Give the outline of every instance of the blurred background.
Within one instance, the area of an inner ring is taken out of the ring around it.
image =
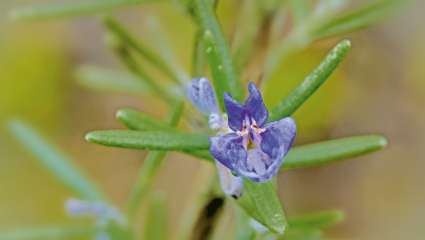
[[[396,15],[370,28],[329,40],[316,42],[307,49],[292,55],[280,64],[279,71],[265,90],[267,104],[271,107],[303,79],[339,39],[347,38],[352,40],[353,47],[342,65],[318,92],[295,115],[299,128],[297,144],[313,142],[338,137],[375,133],[384,134],[389,140],[389,146],[382,151],[358,159],[340,162],[325,167],[287,172],[279,176],[279,194],[289,215],[323,209],[340,208],[346,212],[346,221],[331,230],[328,235],[334,239],[422,239],[425,234],[425,173],[424,149],[425,141],[425,52],[424,1],[418,1]],[[3,126],[8,119],[18,117],[30,122],[72,157],[85,172],[101,186],[117,205],[124,203],[137,175],[144,153],[139,151],[107,148],[84,142],[83,135],[90,130],[122,127],[115,119],[115,112],[118,108],[130,106],[158,117],[164,116],[165,107],[154,98],[90,91],[79,84],[73,71],[82,64],[93,64],[113,69],[124,69],[104,43],[104,29],[96,17],[88,17],[31,23],[10,21],[7,17],[8,10],[31,3],[38,3],[43,1],[1,0],[0,8],[0,231],[25,226],[39,226],[47,224],[74,222],[65,215],[63,202],[72,195],[42,168],[33,157],[10,136]],[[130,29],[155,47],[149,25],[152,15],[159,20],[179,64],[188,71],[192,52],[191,44],[194,28],[190,20],[171,4],[160,3],[116,11],[116,16]],[[165,191],[168,197],[170,225],[177,220],[197,186],[197,175],[206,165],[181,154],[170,154],[157,179],[156,188]],[[230,31],[238,1],[223,1],[218,10],[226,31]]]

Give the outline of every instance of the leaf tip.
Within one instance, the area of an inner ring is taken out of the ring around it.
[[[378,144],[381,148],[385,148],[388,144],[388,141],[386,137],[382,136],[378,136]]]
[[[341,53],[341,55],[345,55],[351,48],[352,44],[350,40],[346,39],[345,39],[341,41],[340,41],[335,48],[336,51]]]
[[[334,216],[334,221],[335,223],[339,223],[345,220],[345,213],[343,211],[337,210],[333,212]]]
[[[89,132],[87,133],[86,133],[84,137],[87,142],[96,142],[96,136],[95,132]]]
[[[124,109],[120,109],[116,112],[115,117],[116,119],[121,120],[125,119],[126,114],[126,110]]]

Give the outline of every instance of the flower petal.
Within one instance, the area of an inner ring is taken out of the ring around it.
[[[210,152],[216,160],[228,168],[232,171],[235,171],[235,167],[238,162],[245,161],[247,157],[247,153],[242,144],[243,138],[233,133],[228,134],[216,136],[214,137],[210,137],[211,146],[210,147]]]
[[[264,182],[269,180],[276,176],[284,159],[284,157],[288,152],[294,139],[296,132],[296,128],[294,120],[291,118],[284,118],[284,119],[266,124],[265,127],[266,131],[260,134],[261,137],[259,145],[252,149],[248,150],[246,159],[242,161],[238,161],[237,165],[234,166],[234,171],[239,175],[250,179],[257,182]]]
[[[291,117],[287,117],[277,121],[266,124],[265,129],[267,130],[261,134],[262,139],[261,146],[262,151],[269,155],[272,159],[278,157],[281,153],[280,148],[283,148],[283,156],[285,156],[291,147],[296,134],[296,126],[295,122]]]
[[[224,103],[228,117],[228,124],[230,128],[234,131],[240,131],[242,128],[243,120],[244,120],[247,113],[246,112],[243,106],[226,93],[224,95]]]
[[[213,88],[207,78],[194,78],[188,86],[186,91],[189,99],[198,109],[198,110],[207,115],[214,113],[218,113],[219,110],[216,97]]]
[[[236,199],[240,197],[242,195],[243,187],[243,179],[240,177],[233,175],[231,171],[225,166],[218,161],[216,161],[216,165],[220,181],[220,184],[222,189],[225,194],[231,196]]]
[[[236,167],[237,174],[245,177],[257,182],[264,182],[272,179],[278,173],[280,165],[283,159],[283,152],[281,148],[281,153],[277,158],[272,158],[267,154],[262,151],[260,147],[257,147],[252,149],[248,150],[248,156],[246,161],[240,163],[240,165]]]
[[[248,99],[246,101],[244,106],[250,117],[254,118],[257,123],[258,126],[261,127],[265,124],[268,118],[268,111],[264,103],[260,92],[255,85],[255,84],[250,82],[248,85],[249,95]]]

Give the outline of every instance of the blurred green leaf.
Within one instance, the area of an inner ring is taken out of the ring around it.
[[[157,193],[151,197],[151,201],[148,209],[146,223],[144,227],[144,239],[155,240],[164,240],[168,239],[167,236],[167,226],[166,207],[165,195]]]
[[[109,130],[105,131],[94,131],[87,134],[86,139],[87,141],[107,146],[115,147],[139,149],[158,150],[178,151],[189,152],[202,149],[208,149],[210,144],[206,135],[198,134],[181,133],[165,131],[146,131],[142,132],[140,131],[118,130]]]
[[[192,58],[192,67],[191,71],[193,77],[198,77],[205,76],[205,74],[207,67],[207,56],[205,51],[206,47],[205,46],[205,42],[203,36],[203,32],[202,30],[198,30],[194,35],[194,48]]]
[[[214,85],[221,106],[223,107],[223,96],[224,92],[229,92],[236,99],[241,100],[243,93],[241,83],[234,69],[232,58],[230,51],[225,38],[223,34],[212,7],[211,1],[205,0],[194,0],[196,12],[200,25],[204,32],[204,39],[206,44],[205,48],[213,75]]]
[[[143,42],[130,33],[129,31],[112,17],[104,17],[104,23],[108,30],[118,37],[122,43],[133,49],[141,56],[171,79],[178,83],[183,83],[187,80],[176,72],[174,70],[171,63],[167,62],[167,59],[160,56],[152,50]]]
[[[308,2],[305,0],[289,0],[289,4],[291,8],[293,17],[297,25],[304,21],[308,16],[309,14],[309,9]]]
[[[78,68],[75,73],[79,83],[83,86],[94,90],[111,92],[115,92],[138,95],[142,93],[146,93],[151,92],[149,88],[145,83],[141,81],[135,76],[131,74],[124,72],[117,71],[95,66],[87,65],[83,65]]]
[[[237,209],[237,220],[235,232],[235,240],[255,240],[257,236],[255,229],[251,226],[250,221],[252,221],[248,214],[243,210],[241,209]]]
[[[290,95],[282,101],[271,111],[269,120],[274,121],[288,116],[292,114],[315,92],[328,78],[345,56],[351,47],[351,43],[347,40],[343,40],[334,47],[327,55],[324,59],[305,79],[296,89],[294,89]]]
[[[99,200],[103,199],[103,196],[96,185],[82,174],[80,169],[76,166],[73,163],[66,155],[61,152],[52,144],[51,144],[27,124],[18,120],[14,120],[9,123],[9,128],[14,137],[39,159],[40,163],[65,185],[77,193],[78,193],[81,198],[89,200]]]
[[[263,183],[256,183],[249,180],[244,180],[244,191],[241,198],[238,199],[237,202],[246,212],[249,215],[257,221],[266,227],[272,232],[279,234],[283,234],[286,228],[287,224],[286,218],[275,189],[272,182],[270,181]]]
[[[288,230],[284,236],[277,239],[284,240],[321,240],[323,235],[321,230],[319,229],[288,229]]]
[[[255,43],[261,28],[264,20],[266,20],[266,14],[262,12],[260,7],[258,1],[252,0],[247,0],[241,2],[240,8],[237,14],[238,14],[235,31],[233,34],[231,48],[234,61],[234,65],[238,73],[241,73],[244,68],[249,62],[252,55],[255,51],[257,46]]]
[[[392,0],[378,0],[358,9],[352,10],[337,16],[328,18],[328,20],[321,24],[317,27],[312,29],[312,33],[313,38],[322,38],[345,33],[357,30],[368,26],[399,10],[401,6],[412,1]]]
[[[106,44],[114,51],[116,55],[123,64],[134,74],[150,88],[156,95],[164,100],[171,105],[178,101],[179,96],[174,93],[170,91],[170,89],[166,88],[157,81],[155,80],[149,75],[138,61],[129,47],[123,39],[117,33],[113,31],[109,31],[106,36]]]
[[[289,218],[289,226],[291,229],[294,228],[304,228],[302,229],[308,228],[319,229],[329,227],[339,223],[344,220],[344,214],[342,211],[338,210],[329,210],[325,211],[310,213],[300,216]]]
[[[127,108],[125,108],[117,111],[116,116],[117,119],[121,122],[128,128],[132,130],[146,131],[147,130],[169,130],[169,131],[173,130],[171,127],[163,122],[153,118],[150,116],[142,112]]]
[[[357,136],[331,140],[295,147],[291,150],[285,158],[284,163],[282,166],[283,169],[289,169],[311,167],[319,166],[331,163],[331,162],[359,156],[379,150],[386,146],[387,141],[384,137],[375,135],[371,135],[367,136]]]
[[[28,228],[29,229],[21,228],[17,229],[13,231],[5,232],[0,233],[0,240],[46,240],[53,239],[51,240],[73,238],[77,237],[80,238],[90,237],[94,236],[97,230],[96,227],[84,226],[85,227],[65,226],[44,226],[46,227]]]
[[[137,180],[135,185],[130,194],[128,202],[128,211],[130,218],[133,218],[136,213],[141,201],[148,191],[152,183],[152,181],[158,170],[162,162],[166,155],[166,152],[162,151],[151,151],[144,160],[142,166],[139,171]],[[183,108],[184,104],[180,103],[174,108],[168,121],[170,125],[165,125],[171,128],[177,125],[181,117],[183,112]]]
[[[15,20],[37,20],[57,18],[64,17],[68,17],[82,15],[87,15],[100,12],[104,12],[112,10],[116,8],[121,7],[130,6],[140,4],[145,2],[149,2],[149,0],[84,0],[72,1],[70,0],[66,2],[54,3],[41,5],[31,6],[16,9],[10,12],[10,17]]]

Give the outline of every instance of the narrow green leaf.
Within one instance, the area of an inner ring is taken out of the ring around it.
[[[289,218],[289,226],[291,229],[294,228],[318,228],[320,229],[329,227],[341,222],[344,220],[344,214],[342,211],[338,210],[327,210],[329,211],[324,211],[306,214],[305,215]]]
[[[81,85],[94,90],[110,92],[126,93],[127,94],[139,95],[143,93],[147,93],[151,91],[147,85],[143,82],[138,79],[134,75],[123,72],[117,71],[95,66],[87,65],[83,65],[78,68],[75,73],[79,83]]]
[[[287,224],[284,212],[281,205],[274,186],[272,182],[259,183],[255,183],[245,179],[244,184],[244,191],[242,197],[236,201],[246,212],[250,216],[266,227],[272,232],[279,234],[283,234],[286,228]]]
[[[379,150],[386,146],[387,141],[384,137],[375,135],[371,135],[367,136],[359,136],[330,140],[322,142],[295,147],[289,152],[284,161],[282,168],[285,169],[290,169],[312,167],[324,165],[336,161],[363,155],[372,152]]]
[[[256,48],[256,42],[257,36],[260,30],[265,19],[268,15],[262,12],[257,1],[242,1],[238,12],[238,16],[235,31],[233,35],[231,47],[234,61],[234,66],[239,74],[249,62],[251,55],[255,52]]]
[[[192,56],[192,67],[191,71],[193,77],[197,77],[206,76],[205,72],[207,68],[207,56],[205,50],[205,43],[203,37],[203,33],[200,29],[195,33],[194,38],[194,44]]]
[[[149,48],[146,43],[142,42],[142,41],[131,34],[127,29],[114,19],[111,17],[104,17],[104,23],[108,30],[118,37],[122,43],[126,45],[132,49],[142,57],[171,79],[177,83],[184,83],[186,79],[176,72],[172,66],[163,58]]]
[[[322,38],[345,33],[357,30],[368,26],[374,23],[399,10],[401,6],[412,1],[392,0],[378,0],[358,9],[352,10],[342,14],[335,17],[330,18],[322,24],[321,24],[313,30],[311,34],[312,34],[314,38]]]
[[[334,47],[327,55],[324,59],[305,79],[297,88],[293,90],[291,94],[276,106],[271,112],[270,117],[270,121],[277,120],[288,116],[292,114],[315,92],[328,78],[342,60],[346,55],[348,51],[351,47],[351,43],[347,40],[343,40]]]
[[[0,240],[47,240],[52,239],[50,240],[73,238],[80,238],[91,237],[95,235],[96,231],[96,227],[84,226],[86,227],[64,226],[44,226],[46,227],[28,228],[29,229],[21,228],[17,229],[13,231],[3,232],[0,233]]]
[[[174,129],[171,127],[163,122],[153,118],[145,113],[127,108],[123,109],[121,109],[117,111],[116,116],[117,119],[121,122],[128,128],[132,130],[146,131],[147,130],[168,130],[170,131]]]
[[[178,151],[189,152],[196,150],[207,149],[210,144],[207,136],[200,134],[181,133],[164,131],[146,131],[142,132],[140,131],[118,130],[111,130],[107,131],[94,131],[87,134],[86,139],[87,141],[107,146],[115,147],[139,149],[156,150]]]
[[[168,239],[167,236],[167,226],[166,207],[166,203],[164,194],[157,193],[152,196],[147,215],[147,221],[145,225],[144,235],[144,239],[155,240],[164,240]]]
[[[277,239],[282,240],[319,240],[323,239],[323,234],[321,230],[319,229],[295,229],[289,228],[285,235],[282,237]]]
[[[96,185],[82,174],[80,169],[76,166],[73,163],[67,156],[60,151],[52,144],[45,139],[27,124],[18,120],[14,120],[9,123],[9,127],[10,131],[18,141],[22,144],[33,154],[39,159],[40,163],[65,185],[80,195],[81,198],[89,200],[99,200],[103,199],[103,196]]]
[[[129,47],[126,43],[117,33],[113,31],[109,31],[106,36],[107,36],[106,41],[107,45],[113,50],[117,56],[127,68],[149,87],[157,96],[163,99],[171,105],[178,101],[179,96],[173,93],[153,79],[138,62],[133,53]]]
[[[114,9],[120,7],[130,6],[139,4],[150,1],[148,0],[82,0],[74,1],[70,0],[65,2],[52,3],[48,4],[25,7],[11,11],[10,13],[10,17],[15,20],[39,20],[56,18],[65,17],[69,17],[81,15],[86,15],[113,10]]]
[[[204,37],[206,45],[206,51],[212,72],[215,88],[221,105],[223,108],[223,96],[224,92],[229,92],[235,98],[239,100],[243,97],[243,93],[241,83],[234,69],[232,58],[228,45],[217,20],[210,1],[206,0],[194,0],[195,7],[197,16],[201,26],[204,31]]]

